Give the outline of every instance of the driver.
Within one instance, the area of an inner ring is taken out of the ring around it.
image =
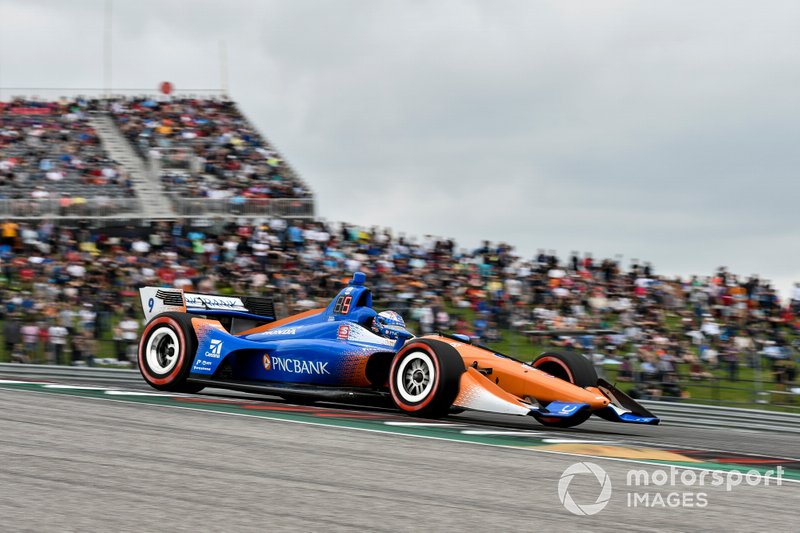
[[[404,320],[399,313],[389,310],[380,312],[374,319],[371,326],[371,330],[378,335],[390,339],[397,339],[403,334],[410,334],[406,329]]]

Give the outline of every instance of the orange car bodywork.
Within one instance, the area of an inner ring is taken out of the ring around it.
[[[609,406],[610,400],[595,387],[583,388],[550,375],[529,365],[507,357],[499,356],[484,348],[437,335],[422,337],[444,342],[456,349],[462,357],[467,371],[462,377],[461,392],[454,404],[462,407],[475,408],[475,398],[479,393],[485,395],[490,394],[500,400],[530,410],[534,403],[546,404],[555,401],[579,403],[586,403],[592,411]]]

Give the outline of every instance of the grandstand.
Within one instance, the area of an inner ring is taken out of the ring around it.
[[[531,259],[516,256],[511,245],[486,243],[476,250],[464,250],[451,240],[397,237],[388,231],[316,220],[313,193],[297,172],[231,101],[225,99],[116,97],[57,101],[15,100],[0,107],[0,217],[11,219],[2,224],[0,287],[6,305],[0,310],[5,346],[1,359],[93,364],[93,357],[112,355],[124,365],[141,327],[135,289],[143,285],[175,286],[208,293],[271,294],[283,314],[324,305],[346,276],[356,270],[367,271],[378,305],[400,311],[420,333],[449,329],[525,357],[553,345],[592,353],[599,370],[627,382],[642,397],[698,398],[710,394],[709,401],[719,402],[719,383],[727,383],[724,393],[740,404],[756,404],[768,390],[773,403],[797,401],[797,355],[800,350],[800,286],[788,306],[782,306],[773,287],[763,279],[739,277],[722,269],[709,276],[683,280],[658,276],[650,265],[633,264],[626,270],[617,259],[561,258],[543,251]],[[568,329],[587,333],[570,338],[524,336],[522,332]],[[53,335],[71,343],[67,350]]]
[[[93,124],[94,102],[79,100],[67,102],[46,102],[15,100],[6,104],[0,103],[0,211],[2,215],[20,218],[71,217],[79,218],[87,216],[116,214],[125,212],[133,214],[139,209],[136,193],[126,170],[109,156]]]
[[[78,99],[53,102],[17,99],[0,106],[0,216],[23,219],[87,219],[106,222],[123,219],[168,220],[185,218],[274,217],[313,218],[314,200],[310,189],[286,160],[246,118],[232,101],[225,99],[116,97],[108,99]]]

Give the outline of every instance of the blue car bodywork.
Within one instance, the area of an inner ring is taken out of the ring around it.
[[[393,356],[411,334],[395,339],[384,338],[371,331],[370,325],[377,313],[372,307],[371,291],[364,286],[365,276],[358,272],[349,284],[324,308],[297,315],[286,321],[274,321],[274,317],[257,315],[249,312],[242,301],[237,298],[186,294],[186,307],[176,310],[198,316],[191,321],[198,341],[188,378],[192,382],[210,385],[224,383],[227,387],[248,390],[258,385],[261,390],[297,395],[306,394],[351,397],[355,392],[372,393],[369,389],[385,387],[385,375]],[[143,306],[154,316],[173,309],[163,307],[163,300],[142,289]],[[242,324],[256,326],[232,333],[243,328]],[[161,296],[168,290],[160,289]],[[347,391],[348,387],[358,391]]]

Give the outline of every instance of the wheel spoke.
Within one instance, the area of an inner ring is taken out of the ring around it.
[[[167,327],[160,327],[153,332],[145,349],[147,365],[155,372],[161,374],[168,372],[173,369],[178,359],[179,350],[177,337],[171,328]]]
[[[410,353],[408,356],[401,364],[399,372],[393,379],[400,390],[399,391],[406,401],[416,403],[424,401],[433,391],[433,381],[436,375],[435,367],[430,355],[421,351]]]

